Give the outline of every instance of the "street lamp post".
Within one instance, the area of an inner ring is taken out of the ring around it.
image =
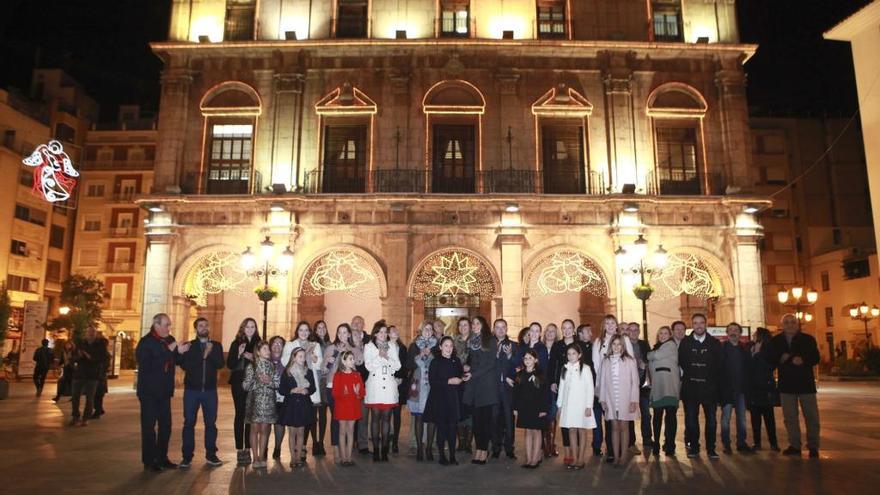
[[[639,283],[633,289],[634,295],[641,301],[642,311],[642,320],[643,336],[646,341],[648,340],[647,309],[647,301],[653,293],[654,289],[650,284],[650,277],[664,268],[668,259],[668,253],[660,244],[653,254],[653,263],[649,264],[646,261],[648,242],[640,233],[628,250],[621,246],[615,251],[618,266],[623,273],[630,272],[639,276]]]
[[[804,310],[818,301],[818,293],[815,289],[811,288],[807,290],[800,286],[795,286],[788,290],[783,287],[777,293],[778,300],[781,304],[795,308],[795,315],[798,321],[798,329],[801,330],[801,321],[811,322],[814,316]]]
[[[868,328],[868,322],[880,316],[880,309],[875,305],[869,308],[864,301],[860,305],[851,307],[849,311],[851,318],[855,320],[859,320],[863,322],[867,348],[871,350],[872,344]]]
[[[260,245],[261,264],[257,266],[257,258],[249,246],[241,255],[241,263],[248,275],[258,279],[262,279],[263,285],[255,290],[258,297],[263,304],[263,322],[262,337],[265,341],[267,337],[268,303],[277,296],[277,292],[269,286],[269,276],[284,276],[293,267],[294,253],[289,245],[276,259],[275,244],[267,235]]]

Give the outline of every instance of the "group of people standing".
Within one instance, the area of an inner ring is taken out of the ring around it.
[[[784,453],[801,455],[798,405],[806,417],[809,455],[818,456],[818,415],[813,368],[819,358],[814,338],[800,332],[791,314],[783,319],[783,332],[774,337],[762,327],[745,343],[738,323],[728,324],[724,343],[707,333],[705,315],[693,315],[691,334],[681,320],[660,328],[653,346],[641,339],[638,323],[619,323],[613,315],[606,316],[598,333],[567,318],[560,325],[532,323],[511,339],[505,319],[496,319],[491,327],[483,317],[461,318],[453,335],[443,335],[443,321],[421,322],[410,345],[405,345],[397,328],[380,319],[367,333],[362,316],[337,326],[332,340],[325,322],[298,322],[291,341],[279,336],[261,340],[255,319],[245,318],[224,360],[222,344],[211,340],[207,319],[195,320],[196,339],[178,344],[170,335],[171,320],[160,313],[137,347],[142,427],[142,460],[146,469],[157,471],[178,466],[167,458],[175,366],[184,369],[183,468],[190,467],[194,453],[194,428],[199,408],[203,412],[207,464],[217,465],[217,371],[228,366],[235,413],[233,427],[238,464],[266,469],[270,434],[274,434],[273,458],[280,460],[284,436],[288,436],[291,468],[306,466],[307,438],[312,437],[311,455],[324,456],[327,424],[334,457],[341,467],[353,466],[353,451],[372,456],[373,462],[386,462],[399,451],[402,407],[409,409],[416,461],[433,461],[435,452],[440,465],[456,465],[458,452],[472,453],[471,464],[485,465],[490,456],[515,459],[514,428],[524,429],[523,468],[536,469],[545,458],[557,456],[556,431],[560,430],[564,464],[571,471],[585,468],[588,444],[595,456],[605,456],[606,461],[619,466],[641,451],[636,446],[635,422],[639,420],[642,443],[649,454],[675,456],[678,404],[684,404],[687,456],[700,455],[700,410],[705,417],[705,448],[710,458],[716,458],[717,408],[721,406],[721,438],[725,453],[732,453],[729,422],[736,413],[736,449],[744,454],[761,448],[761,423],[766,424],[769,446],[778,451],[773,407],[782,404],[790,445]],[[750,410],[754,442],[747,444],[745,409]]]

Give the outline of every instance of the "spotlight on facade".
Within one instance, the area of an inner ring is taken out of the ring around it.
[[[296,31],[285,31],[284,34],[284,38],[285,40],[294,41],[298,40]]]
[[[635,184],[631,183],[627,183],[623,185],[622,192],[624,194],[635,194],[636,186]]]
[[[709,37],[705,36],[702,36],[697,38],[696,43],[701,44],[708,44],[709,42]]]
[[[281,203],[272,203],[270,207],[270,211],[275,212],[281,212],[285,211],[284,205]]]
[[[400,40],[401,39],[407,39],[407,34],[406,30],[396,30],[395,33],[395,38]]]
[[[199,35],[198,38],[198,42],[201,43],[210,43],[211,41],[209,36],[207,35]]]
[[[630,213],[635,213],[639,211],[639,207],[636,203],[628,202],[629,203],[625,203],[623,207],[623,211]]]
[[[502,33],[502,39],[509,40],[515,39],[514,38],[514,31],[512,30],[504,30]]]
[[[59,314],[63,316],[68,315],[70,311],[70,307],[66,306],[60,306],[58,310]]]
[[[274,183],[271,187],[271,192],[275,194],[284,194],[287,192],[287,188],[285,184],[281,183]]]
[[[509,213],[514,213],[519,212],[520,208],[518,204],[512,203],[508,203],[505,208],[505,211]]]
[[[148,209],[150,212],[157,213],[164,211],[164,208],[160,205],[156,204],[148,206]]]
[[[743,210],[744,212],[748,214],[752,214],[756,213],[760,210],[757,206],[753,205],[746,205]]]

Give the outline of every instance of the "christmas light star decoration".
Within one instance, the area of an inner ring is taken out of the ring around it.
[[[667,263],[663,270],[652,278],[652,285],[658,289],[654,296],[661,299],[668,299],[685,294],[704,299],[721,296],[719,277],[707,263],[694,254],[686,253],[675,253],[669,255]]]
[[[439,293],[444,294],[448,293],[454,295],[458,294],[459,292],[470,293],[471,286],[478,281],[474,275],[478,268],[470,264],[470,259],[455,251],[451,256],[444,256],[440,258],[440,263],[431,267],[435,275],[432,282],[439,287]]]
[[[248,278],[246,273],[240,270],[239,254],[227,252],[216,252],[205,255],[191,268],[185,282],[185,295],[198,305],[203,307],[207,305],[207,295],[220,293],[238,288]]]
[[[346,292],[356,295],[366,295],[374,292],[378,287],[377,275],[365,260],[355,252],[344,250],[334,250],[322,256],[309,267],[306,272],[306,283],[303,291],[308,295],[318,295],[330,292]]]
[[[540,264],[535,272],[539,274],[535,278],[538,291],[542,294],[559,294],[567,292],[588,292],[595,295],[605,295],[607,291],[607,284],[601,271],[593,260],[579,253],[571,251],[560,251],[555,253]]]

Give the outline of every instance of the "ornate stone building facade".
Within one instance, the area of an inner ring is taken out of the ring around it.
[[[557,322],[566,317],[596,323],[607,311],[630,321],[642,321],[642,303],[633,295],[635,257],[645,238],[651,251],[664,247],[670,261],[662,268],[646,264],[654,291],[647,308],[651,328],[700,310],[721,325],[733,319],[754,327],[764,323],[757,213],[770,202],[753,194],[743,64],[757,47],[738,43],[733,1],[553,0],[263,0],[174,1],[169,40],[152,44],[164,64],[154,187],[139,203],[150,212],[144,302],[144,329],[151,314],[168,310],[181,328],[196,312],[207,315],[229,340],[244,315],[258,315],[262,309],[251,290],[264,282],[238,266],[241,252],[268,239],[278,248],[292,247],[294,263],[269,281],[280,293],[268,306],[269,333],[287,335],[297,320],[325,318],[332,327],[359,312],[370,320],[381,316],[408,331],[422,319],[470,314],[507,318],[513,330],[530,321]]]

